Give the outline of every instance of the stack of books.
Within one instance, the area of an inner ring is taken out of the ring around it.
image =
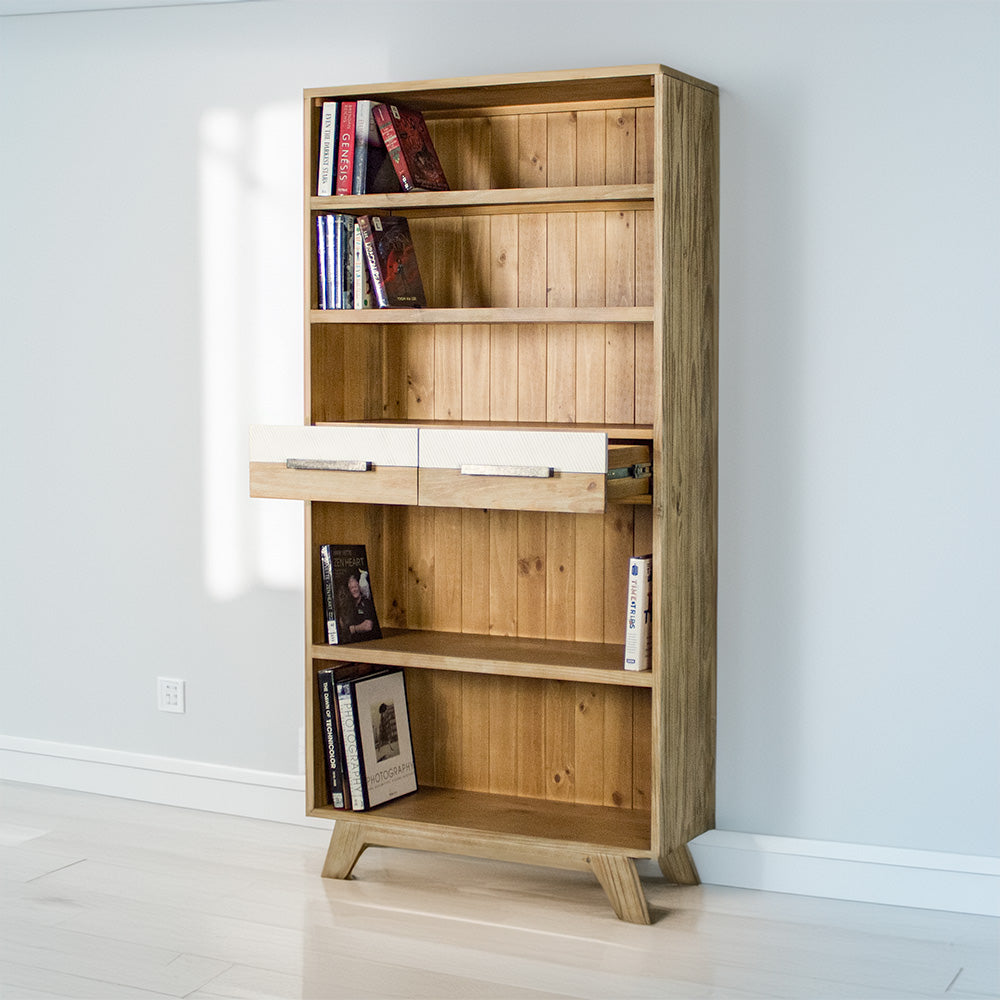
[[[449,191],[449,187],[421,111],[364,99],[353,101],[326,101],[322,107],[317,178],[317,196],[322,197],[415,191]],[[427,305],[408,223],[402,216],[355,215],[327,212],[316,217],[318,307],[322,309],[419,308]]]
[[[402,668],[351,663],[321,668],[317,673],[319,704],[324,750],[324,759],[329,803],[336,809],[364,811],[418,790],[406,696],[405,677]]]

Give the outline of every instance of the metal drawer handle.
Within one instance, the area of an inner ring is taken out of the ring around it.
[[[372,462],[362,460],[335,460],[313,459],[300,459],[290,458],[286,460],[286,468],[298,470],[328,471],[365,472],[372,470]]]
[[[490,476],[529,478],[552,478],[554,469],[550,467],[515,466],[469,465],[461,465],[460,470],[461,475]]]

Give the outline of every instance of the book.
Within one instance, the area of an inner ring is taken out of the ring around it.
[[[359,221],[372,288],[378,308],[421,308],[427,306],[413,242],[407,220],[401,216],[361,216]]]
[[[402,668],[387,668],[365,676],[346,679],[338,683],[336,688],[342,723],[345,767],[353,811],[362,811],[417,791],[417,780],[406,695],[405,676]]]
[[[348,663],[322,668],[317,671],[318,710],[323,746],[324,769],[326,778],[327,801],[337,809],[351,809],[351,794],[346,774],[342,724],[336,688],[338,682],[377,671],[384,668],[366,664]]]
[[[328,294],[328,250],[326,222],[326,216],[317,214],[316,221],[317,279],[317,300],[318,308],[322,310],[330,308]]]
[[[360,223],[355,218],[354,223],[354,300],[353,305],[355,309],[367,309],[375,307],[375,300],[366,262]]]
[[[645,555],[630,558],[628,569],[624,669],[638,671],[651,669],[652,630],[652,609],[651,605],[652,587],[652,555]]]
[[[348,195],[352,193],[353,183],[355,139],[355,128],[357,101],[345,101],[341,104],[339,121],[337,132],[337,167],[335,185],[335,195]]]
[[[321,197],[332,195],[333,191],[336,157],[336,135],[338,115],[338,101],[325,101],[322,107],[317,174],[317,195]]]
[[[395,105],[376,104],[372,112],[403,191],[446,191],[450,189],[423,115],[420,111]]]
[[[353,194],[380,193],[394,193],[400,191],[400,184],[377,123],[372,114],[376,101],[364,99],[357,101],[355,124],[354,168],[352,190]]]
[[[365,545],[320,545],[320,566],[325,628],[328,644],[343,644],[382,637],[372,592]]]

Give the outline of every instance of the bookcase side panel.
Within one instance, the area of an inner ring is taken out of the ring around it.
[[[657,258],[662,262],[664,292],[658,293],[656,330],[661,402],[654,419],[654,465],[660,470],[653,482],[653,512],[661,527],[653,536],[658,574],[654,583],[656,683],[654,687],[654,827],[662,857],[714,825],[716,598],[718,290],[718,98],[713,92],[669,77],[658,77],[659,153]]]

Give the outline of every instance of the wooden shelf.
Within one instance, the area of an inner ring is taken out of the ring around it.
[[[328,807],[319,807],[311,815],[334,819],[349,818],[364,823],[423,827],[438,831],[443,838],[459,838],[470,833],[501,838],[529,838],[533,841],[546,841],[568,848],[609,853],[620,852],[632,857],[650,857],[650,812],[642,810],[575,804],[421,785],[417,793],[385,804],[365,813],[348,813]]]
[[[653,430],[652,425],[640,424],[613,424],[550,422],[538,421],[506,422],[479,420],[445,420],[417,419],[407,420],[386,418],[381,420],[367,420],[363,423],[381,426],[398,426],[470,429],[483,428],[505,430],[526,430],[598,432],[607,434],[610,441],[638,441],[653,440]],[[314,426],[336,426],[340,425],[355,426],[357,421],[317,421]]]
[[[654,309],[650,306],[628,306],[624,307],[524,307],[479,308],[374,309],[310,310],[309,321],[314,324],[381,325],[395,324],[410,325],[464,324],[473,325],[506,324],[569,324],[652,323]]]
[[[654,197],[653,184],[630,184],[624,185],[569,186],[536,188],[516,188],[438,192],[413,192],[350,196],[312,197],[309,206],[315,211],[359,214],[458,215],[580,211],[624,211],[651,208]]]
[[[311,654],[317,659],[351,661],[471,673],[524,677],[645,688],[652,687],[652,673],[623,670],[624,646],[613,644],[494,636],[463,633],[383,628],[383,638],[341,646],[313,645]]]

